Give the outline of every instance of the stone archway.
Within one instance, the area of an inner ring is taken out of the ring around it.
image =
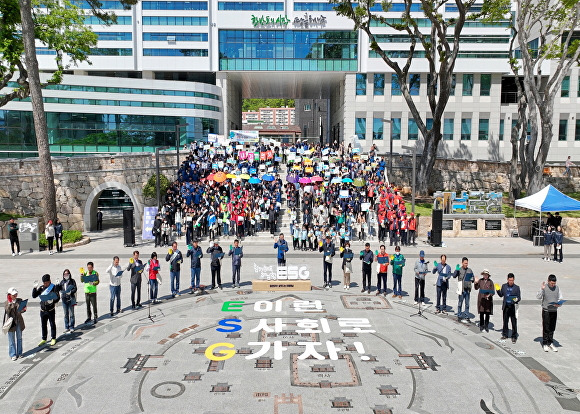
[[[83,217],[84,231],[90,231],[96,228],[96,216],[99,197],[104,190],[110,188],[115,188],[124,191],[126,195],[130,197],[132,203],[134,208],[134,217],[136,229],[140,229],[142,224],[143,206],[137,200],[132,190],[126,185],[122,183],[114,181],[109,181],[100,184],[90,193],[86,201],[84,211]]]

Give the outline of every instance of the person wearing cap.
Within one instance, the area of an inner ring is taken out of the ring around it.
[[[55,310],[56,303],[59,301],[59,288],[51,283],[51,279],[49,274],[42,275],[42,285],[38,286],[38,281],[35,281],[31,296],[34,298],[41,296],[45,296],[45,298],[41,297],[40,308],[41,325],[42,339],[38,346],[44,345],[47,341],[48,330],[47,329],[47,323],[50,322],[51,332],[51,340],[50,345],[56,345],[56,333]]]
[[[210,266],[212,280],[211,284],[210,289],[215,289],[218,285],[221,291],[222,287],[221,278],[221,261],[224,255],[223,250],[218,241],[214,240],[212,245],[208,248],[206,252],[211,255],[210,258],[211,259]],[[216,278],[217,280],[217,286],[216,283]]]
[[[392,258],[390,262],[392,267],[393,277],[393,298],[397,296],[400,299],[402,299],[402,283],[403,267],[405,266],[406,260],[403,254],[400,253],[400,246],[395,246],[395,254]]]
[[[423,302],[425,297],[425,276],[428,272],[428,263],[425,259],[425,253],[422,249],[419,253],[419,259],[415,263],[414,267],[415,277],[415,285],[414,304],[416,305]]]
[[[374,253],[370,249],[370,243],[366,242],[364,250],[360,251],[360,257],[359,257],[362,262],[362,279],[363,287],[361,293],[367,292],[369,295],[371,290],[372,266],[374,259]]]
[[[470,295],[473,283],[474,283],[474,274],[471,268],[468,267],[468,257],[462,257],[462,265],[457,268],[453,276],[453,277],[458,279],[458,283],[456,292],[458,296],[457,317],[459,322],[464,319],[468,322],[471,322],[469,316]],[[465,304],[465,313],[462,312],[463,304]]]
[[[198,240],[196,239],[191,243],[193,243],[188,249],[186,256],[191,258],[191,277],[190,294],[200,291],[201,260],[203,256],[203,252],[201,248],[198,244]]]
[[[9,345],[9,355],[13,362],[22,356],[23,349],[22,338],[22,333],[25,328],[24,320],[22,314],[26,311],[26,307],[20,311],[20,306],[22,299],[17,297],[18,293],[17,289],[13,287],[10,287],[7,292],[7,299],[5,303],[5,313],[3,321],[3,326],[10,317],[13,321],[12,324],[7,333]]]
[[[497,290],[498,296],[503,298],[502,306],[503,320],[502,336],[501,339],[506,340],[508,336],[508,324],[511,319],[512,331],[512,343],[516,343],[518,335],[517,328],[517,306],[521,299],[521,294],[519,286],[514,284],[515,277],[513,273],[508,273],[507,278],[507,283],[505,283]]]
[[[493,296],[495,292],[494,284],[490,277],[490,272],[486,268],[481,272],[482,278],[476,278],[474,286],[475,290],[479,290],[477,304],[480,317],[480,322],[479,326],[481,331],[489,332],[489,323],[490,317],[493,313]]]
[[[76,303],[76,296],[77,288],[76,281],[72,277],[69,269],[65,269],[63,272],[63,279],[59,282],[59,287],[61,294],[61,298],[64,315],[64,323],[65,329],[64,333],[66,334],[74,330],[75,326],[75,315],[74,311]]]
[[[410,212],[410,217],[408,223],[408,245],[412,245],[415,246],[416,244],[416,236],[417,224],[417,220],[413,212],[411,214]]]
[[[449,286],[449,279],[452,275],[451,274],[451,268],[446,262],[446,255],[442,254],[440,257],[441,263],[434,262],[435,266],[432,271],[433,274],[437,273],[438,275],[436,283],[436,291],[437,297],[436,310],[436,314],[442,313],[440,314],[446,315],[447,304],[446,306],[447,291]]]
[[[335,245],[331,240],[331,236],[327,235],[325,240],[319,243],[319,252],[323,252],[323,268],[324,288],[332,288],[332,259],[335,254]]]

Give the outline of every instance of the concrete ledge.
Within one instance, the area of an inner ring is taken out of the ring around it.
[[[252,280],[252,289],[255,291],[311,291],[311,280]]]

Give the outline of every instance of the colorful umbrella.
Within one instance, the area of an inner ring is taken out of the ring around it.
[[[214,175],[213,180],[219,183],[224,182],[227,178],[226,174],[223,172],[219,172]]]
[[[260,184],[261,182],[262,181],[258,178],[256,177],[252,177],[249,179],[249,183],[252,184]]]
[[[344,183],[353,183],[353,180],[347,177],[348,178],[343,178],[342,181]]]
[[[210,174],[205,178],[208,180],[214,180],[214,178],[215,174],[213,173],[211,174]]]
[[[226,176],[226,178],[231,179],[233,179],[237,177],[235,174],[228,173]]]
[[[366,183],[364,179],[362,178],[356,178],[353,183],[354,186],[357,187],[362,187],[366,185]]]
[[[311,181],[314,182],[321,182],[325,180],[321,177],[319,176],[315,176],[311,178]]]
[[[334,177],[333,179],[332,177],[331,183],[334,184],[341,183],[342,181],[343,180],[339,177]]]
[[[265,174],[267,175],[264,175],[260,178],[264,181],[268,181],[270,182],[275,180],[273,179],[275,179],[273,175]]]
[[[244,180],[248,180],[250,179],[250,175],[246,174],[242,174],[237,177],[240,178]]]
[[[307,184],[311,183],[311,179],[308,177],[303,177],[299,179],[299,183],[303,184]]]
[[[297,183],[299,179],[300,178],[296,175],[287,175],[286,180],[289,183]]]

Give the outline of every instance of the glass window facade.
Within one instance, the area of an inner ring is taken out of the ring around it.
[[[335,4],[329,3],[302,2],[294,2],[294,11],[334,11]]]
[[[570,95],[570,76],[565,76],[562,81],[561,86],[561,97],[569,97]]]
[[[130,32],[95,32],[95,34],[97,34],[99,42],[100,41],[131,41],[132,39],[132,33]]]
[[[383,74],[374,74],[374,83],[373,94],[376,96],[383,96],[384,94],[384,89],[385,75]]]
[[[505,121],[502,119],[500,120],[499,131],[499,140],[502,141],[504,140]]]
[[[219,133],[219,123],[217,119],[194,117],[181,117],[138,115],[106,114],[62,113],[46,112],[50,147],[52,151],[63,151],[72,153],[76,151],[100,151],[131,152],[154,151],[157,146],[175,147],[175,125],[189,123],[183,131],[189,141],[206,139],[208,133]],[[31,112],[0,110],[0,149],[10,151],[37,150]],[[6,155],[14,157],[14,152]]]
[[[208,57],[208,49],[149,49],[145,48],[143,51],[143,56],[171,56],[194,57]]]
[[[120,1],[110,0],[101,0],[99,1],[101,9],[120,10],[124,9],[123,5]],[[87,1],[73,0],[70,2],[81,9],[90,9],[93,7]]]
[[[205,1],[147,1],[145,0],[141,2],[143,10],[208,10],[208,3]]]
[[[89,54],[93,56],[132,56],[133,52],[131,48],[91,48]]]
[[[229,10],[252,11],[284,11],[284,4],[280,2],[254,2],[250,1],[242,2],[233,2],[229,1],[227,2],[218,2],[218,10]]]
[[[121,100],[99,99],[70,98],[50,97],[44,97],[43,100],[46,103],[64,104],[83,105],[110,106],[146,107],[165,108],[194,109],[213,111],[220,112],[220,108],[216,106],[211,105],[187,103],[171,102],[153,102],[135,101]],[[26,98],[18,101],[25,102],[30,102],[30,98]]]
[[[480,77],[480,96],[490,96],[491,88],[491,74],[481,74]]]
[[[366,118],[355,118],[355,133],[358,137],[358,139],[365,140],[366,138]]]
[[[367,79],[366,74],[357,73],[356,76],[356,95],[366,95],[366,81]]]
[[[198,17],[176,16],[143,16],[143,25],[150,25],[173,26],[208,26],[208,17]]]
[[[400,96],[401,94],[400,83],[399,85],[398,75],[396,74],[392,74],[391,79],[391,96]]]
[[[488,140],[489,138],[489,119],[479,119],[478,140]]]
[[[411,96],[418,96],[420,92],[420,74],[410,74],[409,77],[409,91]]]
[[[131,25],[132,23],[132,17],[130,16],[117,16],[116,18],[116,22],[111,24],[116,25]],[[84,21],[86,25],[103,25],[103,21],[97,17],[95,16],[85,16],[85,17]]]
[[[373,118],[373,140],[383,140],[383,122],[382,118]]]
[[[444,119],[443,132],[443,139],[446,140],[453,140],[454,130],[454,119],[452,118],[446,118]]]
[[[580,119],[578,119],[578,115],[576,120],[575,127],[575,141],[580,141]]]
[[[472,96],[473,90],[473,79],[474,75],[472,74],[463,74],[463,85],[462,96]]]
[[[286,71],[356,71],[358,66],[357,61],[357,45],[358,37],[357,32],[345,31],[243,30],[219,30],[219,41],[220,70],[269,71],[275,70]]]
[[[401,118],[392,118],[391,121],[391,136],[393,140],[401,140]]]
[[[464,118],[462,119],[461,120],[461,140],[471,140],[471,118]]]
[[[408,121],[408,139],[411,140],[418,140],[419,133],[418,126],[414,118],[409,118]]]
[[[172,40],[177,41],[208,41],[208,33],[143,33],[143,41],[168,41]]]
[[[559,122],[559,127],[558,140],[561,141],[565,141],[567,140],[567,136],[568,120],[566,119],[560,119]]]

